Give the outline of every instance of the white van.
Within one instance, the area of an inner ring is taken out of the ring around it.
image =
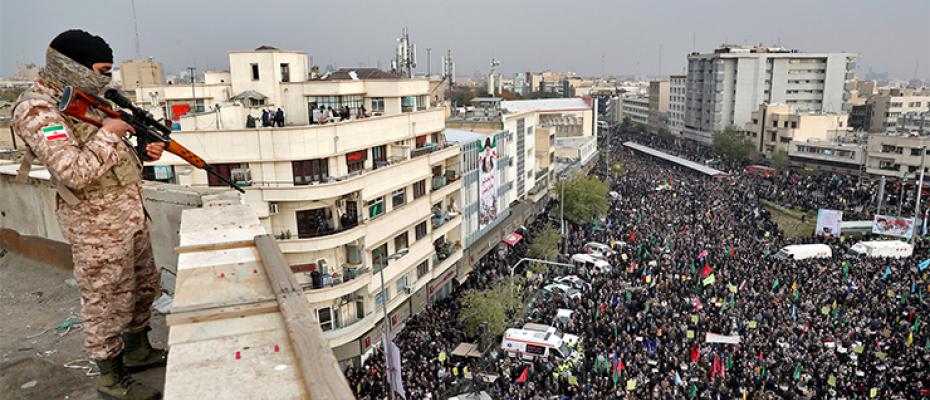
[[[557,358],[563,360],[577,357],[577,353],[569,347],[567,343],[552,333],[535,331],[522,329],[511,328],[506,330],[501,343],[501,348],[509,357],[518,357],[524,360],[532,361],[538,357],[544,358],[553,355]]]
[[[832,257],[832,250],[828,245],[822,244],[804,244],[800,245],[787,245],[776,253],[775,257],[780,259],[797,260],[803,260],[813,258],[828,258]]]
[[[903,258],[910,257],[913,253],[913,246],[907,242],[887,240],[888,241],[866,241],[857,243],[851,247],[846,255],[851,258],[879,258],[883,257],[898,258]]]
[[[604,258],[608,257],[612,257],[616,252],[608,245],[596,242],[590,242],[585,244],[583,248],[587,253],[596,257]]]
[[[525,323],[522,329],[527,330],[538,332],[549,333],[554,335],[562,339],[568,346],[572,346],[578,341],[579,337],[575,335],[569,334],[563,332],[559,329],[553,326],[536,323]]]
[[[594,273],[609,273],[611,270],[611,266],[609,262],[595,257],[589,254],[580,253],[572,256],[571,259],[576,268],[582,268]]]
[[[571,319],[575,311],[569,309],[565,309],[559,308],[561,309],[557,309],[555,317],[553,319],[553,325],[558,326],[565,326]]]

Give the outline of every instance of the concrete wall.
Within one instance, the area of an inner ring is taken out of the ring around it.
[[[55,212],[56,191],[46,179],[32,178],[25,184],[21,185],[14,182],[14,164],[0,165],[0,229],[23,236],[32,236],[67,245],[67,240],[63,237]],[[174,249],[179,245],[178,233],[180,225],[181,211],[185,209],[202,207],[205,196],[213,196],[227,191],[210,188],[193,188],[145,181],[143,192],[146,210],[151,218],[150,231],[156,263],[163,272],[163,285],[169,292],[173,291],[173,278],[177,269],[177,256]],[[10,244],[3,244],[5,248]],[[30,256],[26,250],[25,255]]]

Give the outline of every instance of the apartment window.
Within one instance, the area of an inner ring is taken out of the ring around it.
[[[425,221],[418,224],[416,225],[415,230],[415,240],[419,240],[427,235],[427,224]]]
[[[298,234],[298,238],[309,238],[324,235],[334,231],[332,213],[329,208],[317,208],[319,209],[304,210],[296,212],[296,218]]]
[[[425,260],[417,266],[417,277],[418,279],[424,276],[425,275],[429,272],[429,264],[428,260]]]
[[[319,323],[323,331],[328,331],[333,329],[333,319],[332,308],[328,307],[317,309]]]
[[[789,121],[784,121],[784,128],[788,128],[789,126]]]
[[[422,180],[417,182],[413,184],[414,192],[414,199],[418,199],[426,194],[426,189],[425,180]]]
[[[415,138],[415,148],[419,148],[423,147],[427,144],[427,140],[428,136],[426,135],[420,135]]]
[[[244,163],[229,163],[225,164],[212,164],[213,167],[219,175],[227,178],[231,180],[236,181],[235,175],[239,176],[246,175],[249,170],[248,168],[248,164]],[[224,186],[228,185],[212,175],[207,175],[208,179],[208,186]],[[239,179],[242,181],[246,179]],[[251,182],[251,179],[247,180]]]
[[[383,97],[375,97],[371,98],[371,110],[372,112],[376,112],[383,113],[385,108],[385,104],[384,99]]]
[[[371,250],[371,256],[373,271],[376,273],[386,266],[388,250],[387,243],[385,243]]]
[[[400,294],[404,293],[406,291],[408,284],[408,279],[406,275],[404,275],[397,279],[395,286],[396,288],[396,292]]]
[[[798,122],[794,121],[792,121],[791,124],[791,128],[795,128],[795,129],[799,127]]]
[[[287,63],[281,63],[280,66],[281,78],[281,82],[290,82],[289,64]]]
[[[396,208],[406,203],[406,188],[402,188],[395,190],[392,194],[392,208]]]
[[[405,96],[401,98],[402,100],[402,112],[411,112],[415,110],[416,97],[412,96]]]
[[[255,63],[251,63],[251,80],[256,81],[260,79],[259,74],[259,64]]]
[[[387,161],[386,150],[385,144],[380,146],[376,146],[371,149],[372,154],[372,158],[376,168],[382,167],[386,165]]]
[[[385,213],[384,196],[382,196],[368,202],[369,214],[369,218],[373,219]]]
[[[429,100],[429,96],[424,95],[417,97],[417,109],[420,110],[426,110]]]
[[[312,183],[321,182],[328,178],[328,159],[312,159],[314,160],[293,161],[292,166],[294,182],[294,185],[307,185]]]
[[[349,174],[350,173],[363,170],[367,159],[367,150],[361,150],[346,154],[346,161]]]
[[[375,297],[375,302],[377,307],[381,307],[383,302],[385,301],[385,300],[385,293],[387,298],[386,300],[390,302],[390,293],[389,288],[385,288],[387,289],[384,291],[378,292]]]
[[[409,247],[408,239],[408,232],[404,231],[403,233],[394,238],[394,251],[396,252]]]
[[[772,122],[772,126],[776,128],[778,127],[778,122],[777,120],[773,120]]]
[[[914,156],[920,156],[921,154],[921,149],[919,148],[912,148],[911,151],[911,155]]]

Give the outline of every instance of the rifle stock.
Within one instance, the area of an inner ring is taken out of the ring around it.
[[[114,89],[109,89],[104,96],[123,108],[128,109],[131,113],[122,110],[116,111],[109,107],[105,101],[96,96],[85,93],[76,88],[69,86],[64,89],[63,95],[59,102],[59,109],[62,113],[74,117],[98,127],[102,126],[102,121],[87,115],[90,110],[96,110],[111,118],[119,118],[130,124],[134,128],[137,142],[136,151],[141,159],[148,160],[146,147],[148,143],[159,142],[164,143],[166,151],[179,157],[189,164],[205,171],[239,192],[244,193],[243,189],[238,186],[227,177],[221,175],[202,158],[176,141],[170,138],[170,129],[157,121],[146,111],[138,108]]]

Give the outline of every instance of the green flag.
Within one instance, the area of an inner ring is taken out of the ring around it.
[[[693,398],[697,396],[698,390],[695,384],[693,383],[691,383],[689,393],[689,398]]]
[[[779,279],[777,277],[772,286],[772,290],[776,289],[778,287],[779,283]]]
[[[795,380],[799,380],[802,370],[800,364],[797,364],[793,374],[793,379]]]
[[[728,352],[726,360],[725,365],[726,370],[731,370],[732,368],[732,354]]]
[[[916,332],[919,330],[920,322],[920,316],[918,315],[915,320],[912,330],[914,331],[912,332]]]
[[[615,342],[618,336],[618,332],[616,324],[614,327],[614,336]]]
[[[694,262],[693,261],[689,263],[690,270],[692,275],[695,274],[696,274],[696,270]]]

